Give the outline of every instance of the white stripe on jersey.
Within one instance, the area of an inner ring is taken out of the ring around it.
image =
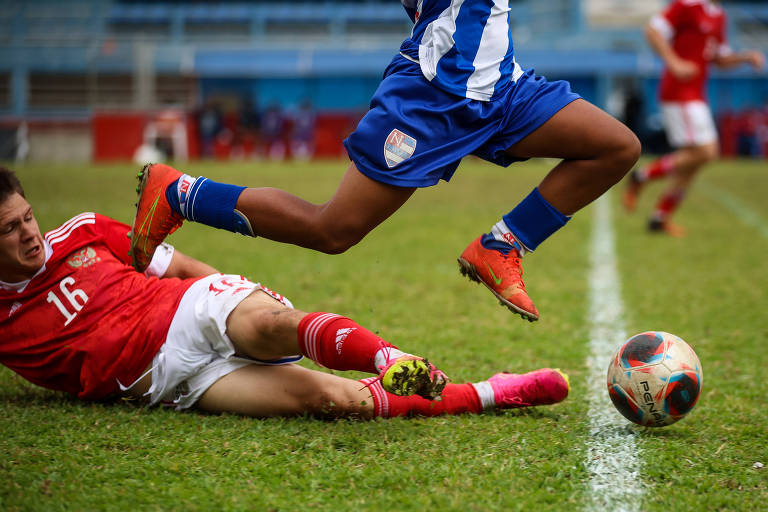
[[[68,220],[58,227],[50,231],[45,235],[46,237],[53,236],[68,229],[69,226],[73,223],[84,217],[90,217],[95,218],[95,214],[91,212],[84,212]]]
[[[465,0],[454,0],[451,5],[442,12],[439,17],[429,24],[426,28],[419,47],[419,57],[423,74],[430,81],[434,79],[437,74],[437,68],[439,60],[448,52],[452,49],[455,43],[453,37],[456,30],[456,19]]]
[[[495,0],[489,17],[482,34],[477,54],[473,62],[475,69],[474,73],[470,76],[467,82],[467,97],[472,99],[487,100],[492,96],[496,84],[501,77],[500,66],[506,54],[509,44],[509,25],[505,14],[509,12],[508,0]]]
[[[83,225],[90,224],[95,224],[95,213],[88,212],[79,215],[71,219],[58,228],[47,233],[44,238],[51,246],[68,238],[74,229]]]
[[[419,61],[424,77],[449,91],[475,100],[490,101],[499,90],[499,82],[516,81],[524,72],[514,60],[509,24],[509,9],[508,0],[483,1],[488,10],[480,7],[478,2],[462,0],[450,0],[447,6],[436,16],[437,2],[427,6],[428,18],[421,19],[417,15],[411,38],[418,44]],[[419,0],[417,5],[418,15],[428,2],[424,0]],[[478,23],[482,23],[482,30],[478,31]]]

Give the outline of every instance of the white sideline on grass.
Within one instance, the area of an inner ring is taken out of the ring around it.
[[[737,198],[722,188],[715,189],[712,185],[702,184],[702,188],[709,197],[722,205],[733,213],[740,221],[749,226],[756,228],[764,238],[768,239],[768,223],[756,212],[750,208]]]
[[[590,437],[587,448],[587,470],[590,477],[586,510],[636,511],[640,509],[641,498],[645,490],[640,477],[641,457],[638,437],[629,424],[615,409],[609,399],[606,387],[606,375],[609,362],[614,353],[627,337],[624,321],[618,274],[615,259],[614,237],[612,224],[610,194],[606,193],[593,205],[594,215],[590,254],[591,258],[589,282],[590,290],[589,316],[590,328],[590,355],[587,360]]]

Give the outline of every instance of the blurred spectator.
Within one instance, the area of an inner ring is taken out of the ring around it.
[[[178,110],[168,109],[160,112],[153,117],[148,118],[144,130],[142,144],[134,151],[133,160],[137,163],[142,165],[152,162],[172,160],[185,161],[188,157],[186,122],[185,116]]]
[[[258,139],[261,119],[257,105],[252,99],[246,98],[241,102],[238,112],[238,123],[236,139],[236,144],[240,149],[244,158],[248,158],[254,155],[256,143]]]
[[[284,138],[284,130],[286,122],[282,109],[278,103],[274,102],[267,107],[261,118],[261,135],[264,146],[265,153],[270,160],[281,160],[285,158],[286,150],[286,146]]]
[[[306,99],[301,102],[295,115],[291,137],[291,154],[294,158],[302,160],[310,159],[314,153],[314,143],[316,120],[316,114],[310,99]]]
[[[16,162],[22,162],[26,160],[29,153],[29,139],[28,126],[26,122],[22,120],[16,132],[16,153],[15,158]]]
[[[624,123],[642,140],[645,138],[645,130],[643,113],[644,109],[644,100],[635,83],[630,83],[626,91],[623,107],[623,112],[621,116]]]
[[[214,102],[207,100],[199,112],[199,131],[201,146],[201,153],[203,157],[209,157],[213,156],[216,139],[223,127],[223,117],[220,107]]]

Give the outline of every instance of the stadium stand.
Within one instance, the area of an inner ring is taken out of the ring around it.
[[[93,119],[111,115],[139,116],[138,125],[152,123],[157,113],[171,109],[192,114],[208,100],[216,100],[229,114],[229,124],[235,132],[237,103],[248,98],[263,106],[275,103],[290,111],[306,100],[317,109],[319,127],[331,118],[334,136],[326,137],[333,146],[364,109],[383,70],[412,25],[396,0],[332,1],[220,1],[216,2],[61,0],[4,0],[0,24],[0,134],[25,121],[31,137],[53,123],[93,127]],[[642,25],[665,1],[607,0],[510,0],[513,33],[520,62],[551,78],[567,78],[584,97],[615,112],[632,88],[643,98],[643,117],[652,119],[656,108],[654,88],[661,68],[643,40]],[[742,71],[716,74],[710,92],[715,113],[728,113],[765,108],[768,91],[765,76]],[[768,49],[768,8],[763,1],[726,2],[731,20],[730,32],[733,45]],[[125,151],[99,156],[99,137],[90,138],[94,158],[126,157]],[[190,140],[188,155],[199,155],[199,145]],[[31,146],[29,158],[37,158],[40,152]],[[189,130],[198,130],[191,120]]]

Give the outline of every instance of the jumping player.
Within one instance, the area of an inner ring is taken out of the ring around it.
[[[762,53],[755,51],[732,52],[726,40],[726,15],[719,2],[706,0],[676,0],[669,5],[665,11],[653,17],[646,27],[646,36],[651,48],[664,60],[665,68],[659,88],[661,109],[669,142],[676,150],[657,159],[641,169],[632,170],[623,198],[626,211],[634,211],[639,193],[648,181],[668,177],[670,182],[658,201],[648,223],[649,231],[682,237],[684,229],[671,221],[671,217],[680,205],[694,178],[705,164],[718,157],[719,151],[718,137],[712,114],[705,98],[709,63],[725,69],[747,63],[757,69],[763,68],[765,59]]]
[[[566,81],[548,82],[516,62],[511,35],[508,0],[401,0],[415,26],[388,67],[365,116],[345,143],[351,162],[334,196],[318,206],[281,190],[269,188],[246,188],[188,176],[166,166],[147,166],[140,175],[140,193],[131,246],[134,267],[145,270],[157,246],[186,219],[251,236],[260,236],[333,254],[344,252],[396,211],[419,188],[450,180],[463,157],[471,154],[503,166],[535,156],[563,159],[541,183],[486,233],[473,240],[458,259],[462,273],[486,285],[504,305],[532,322],[540,316],[522,281],[521,259],[568,222],[571,216],[621,179],[632,167],[641,153],[638,140],[628,128],[572,92]]]
[[[82,213],[42,236],[21,185],[13,172],[0,167],[0,362],[31,382],[50,389],[68,392],[82,399],[99,399],[117,394],[172,405],[181,410],[193,407],[212,412],[228,412],[259,417],[310,414],[331,417],[377,417],[474,413],[490,408],[508,408],[556,403],[566,398],[569,390],[567,377],[558,370],[544,369],[521,375],[498,373],[486,381],[470,384],[447,384],[445,375],[424,359],[403,352],[351,320],[337,314],[300,312],[284,297],[239,275],[221,275],[208,265],[184,255],[165,243],[157,248],[145,274],[130,267],[128,226],[95,213]],[[301,354],[330,369],[367,371],[377,375],[357,381],[291,364],[302,358]]]

